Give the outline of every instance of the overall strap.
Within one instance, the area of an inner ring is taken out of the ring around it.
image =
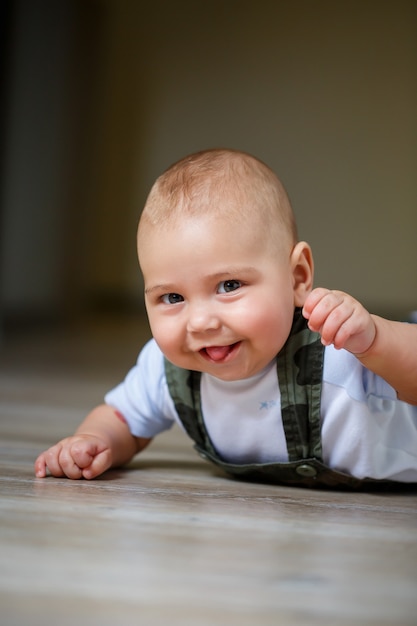
[[[281,411],[289,458],[289,462],[310,458],[322,459],[321,429],[320,411],[324,348],[320,340],[320,335],[309,330],[306,320],[302,316],[301,309],[295,309],[293,325],[290,336],[277,358],[277,364],[278,378],[281,396]]]
[[[198,448],[206,450],[212,455],[217,456],[204,424],[201,407],[201,396],[200,389],[201,373],[196,371],[182,369],[174,365],[164,357],[165,373],[169,391],[182,424],[190,438],[197,444]]]

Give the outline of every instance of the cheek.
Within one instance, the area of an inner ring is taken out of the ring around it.
[[[174,321],[169,318],[156,315],[148,312],[149,323],[152,335],[156,341],[163,353],[168,356],[175,348],[178,343],[178,326]]]
[[[244,320],[248,334],[258,343],[260,348],[273,352],[280,349],[285,342],[290,332],[293,319],[294,309],[291,299],[286,303],[283,298],[264,299],[261,305],[255,305],[248,309]]]
[[[258,342],[264,346],[268,347],[272,343],[279,341],[281,336],[285,330],[286,324],[283,324],[278,315],[265,313],[263,310],[262,314],[249,320],[248,329],[250,333],[253,337],[258,338]]]

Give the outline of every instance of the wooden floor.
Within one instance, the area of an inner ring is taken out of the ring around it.
[[[319,491],[240,483],[224,477],[195,454],[187,438],[178,429],[162,436],[126,469],[110,472],[97,481],[35,480],[32,463],[41,450],[72,431],[87,410],[100,401],[106,389],[116,383],[133,360],[148,331],[131,318],[119,321],[103,320],[67,330],[20,334],[2,342],[0,361],[0,622],[2,626],[59,624],[174,626],[354,625],[396,626],[417,624],[417,492],[360,494]]]

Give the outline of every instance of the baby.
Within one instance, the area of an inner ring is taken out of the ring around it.
[[[195,153],[174,164],[156,180],[147,199],[138,228],[138,253],[145,286],[145,302],[153,338],[146,344],[124,381],[105,396],[105,403],[93,409],[74,434],[39,455],[35,465],[36,477],[95,478],[110,468],[127,463],[158,434],[178,422],[193,440],[199,453],[231,474],[245,478],[293,485],[355,487],[384,482],[417,483],[417,325],[386,320],[371,314],[354,298],[343,292],[313,287],[313,258],[309,244],[299,241],[292,209],[284,188],[271,169],[251,155],[235,150],[218,149]]]

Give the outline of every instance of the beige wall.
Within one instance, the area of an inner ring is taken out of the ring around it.
[[[389,1],[281,1],[213,0],[209,2],[154,2],[145,16],[138,2],[103,0],[86,4],[99,20],[91,20],[95,30],[94,89],[89,92],[91,112],[83,119],[90,132],[83,154],[88,155],[87,176],[80,182],[74,211],[82,227],[71,231],[77,258],[61,262],[74,269],[67,283],[79,302],[86,294],[107,293],[136,299],[140,283],[135,254],[135,226],[148,189],[158,173],[176,159],[193,150],[220,145],[248,150],[266,161],[279,173],[291,196],[299,224],[300,235],[312,244],[316,261],[316,283],[350,291],[376,312],[402,317],[417,306],[417,135],[416,130],[417,80],[416,75],[417,5],[413,0]],[[73,18],[79,26],[86,19],[85,8]],[[88,50],[89,33],[83,30],[84,45]]]

